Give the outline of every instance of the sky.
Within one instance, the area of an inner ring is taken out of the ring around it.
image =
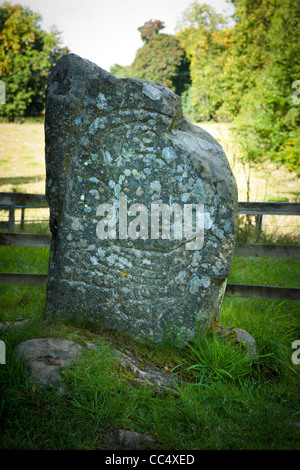
[[[95,63],[102,68],[108,71],[113,64],[129,65],[133,62],[137,50],[143,45],[138,28],[151,19],[164,21],[166,28],[161,32],[174,35],[174,29],[177,21],[185,10],[194,0],[16,0],[7,0],[13,4],[20,4],[29,8],[43,17],[41,25],[48,33],[53,25],[61,32],[62,46],[67,46],[74,53]],[[225,0],[200,0],[199,3],[206,3],[214,7],[218,13],[232,14],[233,6]]]

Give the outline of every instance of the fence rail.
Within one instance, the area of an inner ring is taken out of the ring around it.
[[[236,297],[247,297],[263,299],[276,300],[274,299],[293,301],[300,301],[300,288],[295,288],[277,287],[249,285],[231,284],[227,284],[225,294],[225,296]],[[26,274],[0,273],[0,284],[6,285],[37,286],[46,286],[47,278],[47,274]]]
[[[257,244],[236,244],[234,250],[234,256],[253,257],[261,257],[284,258],[300,259],[300,246],[288,245],[279,245]],[[51,235],[43,234],[5,233],[0,233],[0,245],[36,247],[50,247],[51,239]]]
[[[30,194],[24,193],[6,193],[0,192],[0,209],[4,209],[9,210],[9,221],[6,226],[8,233],[0,233],[0,245],[13,246],[18,246],[49,247],[51,242],[51,235],[43,234],[42,235],[36,234],[14,233],[14,226],[15,220],[14,213],[15,209],[22,209],[22,216],[21,221],[25,219],[25,209],[32,208],[47,208],[48,204],[45,195]],[[225,295],[233,297],[247,297],[269,299],[275,299],[300,301],[300,288],[294,288],[246,285],[227,284]],[[246,244],[236,244],[234,250],[234,256],[284,258],[300,259],[300,246],[288,245]],[[239,202],[238,207],[238,213],[241,214],[261,216],[269,214],[274,215],[300,215],[300,203],[254,202]],[[22,274],[0,273],[0,284],[10,285],[46,286],[47,274]]]
[[[239,202],[238,206],[238,210],[239,214],[254,215],[300,215],[300,203],[278,202]]]
[[[39,208],[47,208],[48,206],[45,194],[18,193],[4,192],[0,192],[0,206],[24,206],[28,208],[30,207]]]
[[[21,229],[23,229],[25,220],[25,209],[36,208],[49,208],[45,194],[16,193],[0,192],[0,210],[9,210],[9,222],[0,222],[0,228],[4,229],[8,228],[9,233],[14,233],[15,217],[15,209],[22,209],[21,220]],[[266,215],[300,215],[300,203],[274,202],[239,202],[238,207],[238,214],[261,216]],[[261,224],[261,217],[260,219],[260,226]]]

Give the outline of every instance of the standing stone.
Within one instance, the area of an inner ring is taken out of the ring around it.
[[[156,341],[162,341],[167,327],[176,327],[186,334],[195,334],[196,325],[203,332],[218,315],[231,265],[236,226],[237,194],[236,183],[223,150],[216,140],[204,130],[191,124],[183,115],[180,98],[163,85],[139,79],[118,79],[92,63],[73,54],[67,54],[59,60],[49,78],[46,99],[46,194],[50,209],[50,224],[52,238],[47,286],[47,312],[65,318],[72,317],[87,318],[103,327],[126,333],[135,338],[149,337]],[[156,212],[151,204],[166,204],[157,208],[174,207],[170,220],[164,213],[158,238],[155,232]],[[186,207],[198,208],[200,213],[196,228],[194,217],[189,233]],[[204,237],[200,227],[204,221]],[[181,232],[180,219],[185,229]]]

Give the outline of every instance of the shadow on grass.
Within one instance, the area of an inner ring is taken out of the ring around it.
[[[0,187],[1,185],[12,184],[26,184],[40,182],[45,180],[45,175],[37,175],[35,176],[22,176],[4,177],[0,178]]]

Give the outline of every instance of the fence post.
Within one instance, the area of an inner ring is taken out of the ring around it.
[[[9,208],[9,219],[8,230],[11,234],[12,233],[14,232],[15,218],[15,207],[14,205],[10,205]]]
[[[254,243],[257,243],[260,237],[262,229],[262,222],[263,216],[262,214],[258,214],[256,215],[255,216],[255,221],[254,238]]]
[[[25,209],[24,206],[21,210],[21,231],[24,231],[24,227],[25,215]]]

